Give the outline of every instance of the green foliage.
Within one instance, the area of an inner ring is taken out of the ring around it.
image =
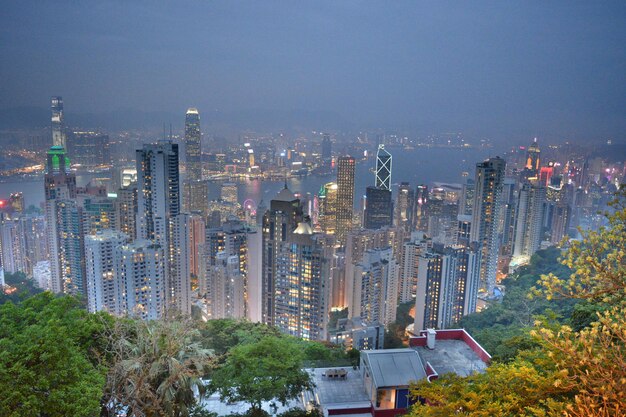
[[[57,298],[47,291],[32,297],[17,305],[10,302],[0,306],[0,393],[0,416],[93,416],[99,413],[101,397],[105,380],[105,370],[99,363],[98,349],[102,342],[98,337],[103,328],[106,315],[91,315],[81,308],[77,300],[70,297]]]
[[[187,417],[196,402],[196,393],[204,394],[204,383],[200,380],[212,364],[212,353],[200,345],[200,334],[190,321],[183,319],[178,320],[140,321],[124,320],[115,322],[113,326],[107,329],[107,337],[110,342],[109,350],[113,357],[111,367],[108,373],[103,404],[110,405],[110,413],[126,409],[129,415]]]
[[[265,337],[270,336],[280,337],[281,335],[277,329],[260,323],[253,323],[245,320],[225,319],[211,320],[203,324],[201,328],[201,333],[206,347],[212,349],[216,355],[223,355],[233,348],[241,344],[252,343],[260,340]]]
[[[544,297],[529,297],[530,291],[543,274],[557,274],[564,276],[570,273],[569,269],[558,262],[562,252],[556,248],[550,248],[536,252],[531,259],[529,265],[524,266],[502,282],[506,288],[506,293],[501,302],[494,302],[486,309],[480,312],[466,316],[461,320],[459,327],[465,328],[492,356],[495,361],[512,361],[520,350],[533,348],[537,346],[528,333],[539,315],[554,315],[558,319],[564,322],[571,316],[577,302],[569,299],[553,300],[548,300]]]
[[[406,338],[405,333],[406,327],[414,322],[414,318],[409,313],[416,303],[413,302],[399,304],[396,311],[396,321],[388,326],[385,333],[384,344],[384,349],[399,348],[404,347]]]
[[[36,286],[35,281],[29,278],[22,272],[15,273],[5,273],[5,282],[8,286],[15,287],[16,291],[10,294],[7,294],[0,290],[0,304],[3,304],[9,301],[16,303],[29,297],[44,292],[40,288]]]
[[[253,409],[259,410],[263,401],[276,400],[284,404],[290,399],[294,398],[302,391],[311,387],[312,382],[308,373],[302,369],[304,356],[300,344],[295,338],[268,336],[253,343],[242,344],[231,349],[226,360],[211,376],[211,391],[218,392],[223,400],[231,402],[237,402],[241,401],[249,403]]]

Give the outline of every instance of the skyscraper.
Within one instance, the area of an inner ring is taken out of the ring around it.
[[[136,182],[124,187],[120,188],[117,193],[116,208],[116,218],[117,222],[116,229],[129,236],[131,241],[136,239],[137,235],[136,221],[138,212],[138,195],[137,184]]]
[[[479,281],[479,263],[480,253],[475,245],[442,247],[442,245],[435,245],[432,249],[420,256],[419,261],[415,310],[415,331],[431,328],[445,329],[459,321],[463,316],[475,312]]]
[[[63,102],[62,97],[55,96],[51,98],[51,106],[52,114],[51,118],[52,128],[52,145],[66,149],[66,141],[64,121],[63,112]]]
[[[332,144],[329,133],[324,133],[321,148],[321,156],[324,163],[326,165],[330,166],[332,159]]]
[[[319,200],[319,217],[318,219],[319,225],[323,233],[330,234],[335,234],[337,225],[337,203],[338,185],[332,182],[324,185],[321,188],[318,196]]]
[[[544,208],[546,197],[546,190],[543,186],[526,183],[519,189],[515,221],[513,245],[513,256],[528,259],[539,249],[542,238]]]
[[[375,186],[387,190],[391,191],[392,155],[386,150],[384,144],[379,144],[376,159],[376,165]]]
[[[202,150],[201,141],[200,118],[198,110],[194,108],[189,108],[186,113],[185,126],[185,145],[186,167],[186,180],[184,188],[184,197],[185,209],[191,212],[200,213],[205,216],[208,214],[208,186],[202,175]]]
[[[137,150],[138,198],[138,238],[151,241],[159,245],[165,252],[165,289],[167,308],[172,308],[186,314],[190,312],[190,291],[188,219],[189,215],[180,216],[180,202],[178,145],[169,141],[162,141],[157,144],[145,144],[142,149]]]
[[[153,242],[139,239],[130,244],[118,247],[117,252],[116,273],[117,279],[125,284],[125,300],[127,315],[145,320],[155,320],[164,316],[166,309],[166,302],[165,289],[166,285],[165,258],[165,252],[161,246]]]
[[[392,192],[388,189],[372,186],[366,187],[366,204],[364,222],[363,226],[367,229],[377,229],[388,226],[391,226],[393,222],[393,213]]]
[[[535,138],[527,150],[527,154],[525,167],[531,174],[531,176],[537,178],[539,174],[540,166],[540,149],[537,142],[537,138]]]
[[[122,262],[118,255],[118,249],[128,242],[128,236],[120,232],[111,230],[106,230],[85,237],[85,247],[87,290],[87,307],[90,312],[105,311],[118,316],[126,314],[126,289],[125,284],[117,274],[118,263]]]
[[[138,238],[156,241],[166,247],[165,242],[167,225],[180,211],[180,194],[178,145],[170,141],[162,141],[157,144],[144,144],[143,148],[136,151],[138,186]]]
[[[68,269],[64,269],[61,258],[66,259],[62,245],[62,238],[70,236],[70,230],[64,230],[63,226],[59,221],[59,208],[61,203],[75,201],[77,196],[76,178],[74,174],[70,172],[70,162],[66,156],[64,148],[60,146],[52,146],[47,154],[46,174],[44,178],[45,188],[45,208],[47,245],[50,257],[50,272],[51,276],[50,287],[52,292],[61,293],[69,289],[66,284],[73,281]],[[72,225],[70,221],[66,226]]]
[[[185,121],[185,138],[186,160],[186,165],[187,179],[191,181],[202,180],[202,166],[201,143],[200,117],[197,108],[189,108],[187,111]]]
[[[476,164],[475,189],[470,237],[470,241],[479,243],[481,252],[481,263],[480,276],[482,285],[492,295],[496,282],[498,255],[498,232],[502,211],[500,210],[501,196],[505,172],[505,161],[499,157],[495,157]]]
[[[262,306],[263,322],[276,326],[282,331],[294,336],[310,340],[324,340],[326,336],[326,326],[330,300],[330,264],[328,260],[332,257],[332,249],[319,239],[324,235],[315,235],[308,221],[303,219],[300,201],[286,187],[270,202],[270,209],[265,214],[263,222],[262,285]]]
[[[392,247],[381,249],[372,249],[365,251],[362,261],[354,266],[353,276],[347,278],[353,280],[352,287],[353,291],[349,294],[350,300],[348,308],[350,317],[361,317],[369,324],[379,323],[386,325],[395,322],[396,316],[399,271],[399,267],[394,257]]]
[[[413,217],[415,212],[414,205],[415,195],[408,182],[403,182],[399,185],[395,209],[394,218],[396,225],[406,232],[411,232],[413,225]]]
[[[354,201],[355,162],[354,158],[350,156],[343,156],[338,159],[337,184],[336,237],[336,241],[341,245],[345,245],[345,239],[347,234],[352,228]]]

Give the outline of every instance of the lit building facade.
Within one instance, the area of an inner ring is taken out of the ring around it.
[[[348,156],[343,156],[338,158],[337,169],[337,199],[336,222],[336,239],[339,245],[344,246],[347,233],[352,230],[352,225],[354,213],[354,192],[355,170],[355,158]]]
[[[479,243],[481,250],[481,284],[492,295],[496,282],[499,244],[498,233],[502,212],[500,208],[505,171],[505,161],[498,156],[477,164],[475,180],[475,196],[473,205],[472,224],[470,235],[470,241]]]

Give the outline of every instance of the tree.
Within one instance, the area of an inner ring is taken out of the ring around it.
[[[232,403],[242,401],[251,404],[251,414],[260,414],[262,402],[276,400],[284,404],[304,390],[312,388],[312,382],[308,373],[302,369],[303,355],[297,341],[293,338],[269,336],[256,342],[237,346],[231,349],[224,364],[214,371],[211,376],[210,390],[219,393],[222,399]]]
[[[461,415],[476,416],[499,415],[525,415],[542,416],[553,415],[601,417],[623,415],[626,410],[626,285],[624,254],[626,250],[626,207],[619,201],[614,204],[616,211],[608,216],[609,227],[600,229],[596,232],[583,232],[583,241],[572,243],[561,263],[572,271],[569,275],[552,273],[542,276],[541,287],[533,290],[534,296],[552,299],[572,299],[585,300],[571,311],[570,321],[578,327],[579,331],[553,320],[537,320],[530,334],[536,347],[521,351],[513,362],[503,364],[494,364],[483,374],[473,375],[467,378],[445,375],[431,384],[425,381],[412,385],[412,395],[426,400],[435,407],[417,405],[411,409],[411,416],[434,416]],[[531,268],[541,267],[531,264]]]
[[[10,302],[0,306],[0,393],[0,416],[93,416],[98,414],[100,399],[105,380],[105,370],[98,361],[99,334],[107,315],[91,315],[82,309],[78,300],[71,297],[57,297],[47,292],[32,297],[16,305]]]
[[[202,395],[205,388],[201,378],[208,371],[212,364],[212,353],[199,344],[200,336],[190,320],[180,319],[178,320],[162,320],[149,322],[126,320],[117,321],[104,335],[110,343],[107,353],[112,359],[111,367],[108,374],[103,400],[103,413],[113,414],[122,409],[132,416],[167,416],[184,417],[189,415],[191,409],[196,403],[196,392]]]

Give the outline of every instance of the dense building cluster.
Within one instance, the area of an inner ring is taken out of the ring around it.
[[[170,314],[196,314],[203,318],[242,318],[273,325],[289,335],[312,340],[333,340],[364,349],[381,347],[385,327],[395,322],[399,304],[414,303],[415,333],[428,328],[447,329],[505,291],[500,282],[510,271],[527,262],[538,249],[578,236],[575,227],[596,228],[601,225],[597,211],[604,207],[625,173],[623,167],[607,165],[601,159],[553,153],[546,162],[538,142],[477,163],[472,178],[467,172],[463,184],[394,182],[393,151],[406,143],[395,136],[377,137],[374,172],[365,190],[355,190],[356,167],[362,157],[333,150],[332,135],[321,133],[318,151],[300,140],[280,151],[264,140],[243,137],[236,152],[208,152],[204,149],[199,110],[191,107],[185,115],[184,140],[168,139],[135,147],[133,162],[112,163],[111,152],[123,146],[111,142],[105,133],[70,130],[64,125],[62,97],[52,97],[52,145],[46,153],[43,212],[26,210],[21,192],[3,201],[0,234],[2,269],[10,273],[21,271],[34,278],[41,288],[85,298],[89,311],[104,311],[152,320]],[[293,193],[286,185],[267,202],[241,201],[238,171],[266,178],[296,176],[306,173],[336,177],[321,184],[317,195]],[[94,180],[85,186],[77,186],[76,171],[106,166],[114,173],[111,185]],[[329,328],[330,311],[347,309],[347,316]],[[209,183],[220,183],[219,197],[209,199]],[[364,193],[363,201],[355,201],[356,192]]]

